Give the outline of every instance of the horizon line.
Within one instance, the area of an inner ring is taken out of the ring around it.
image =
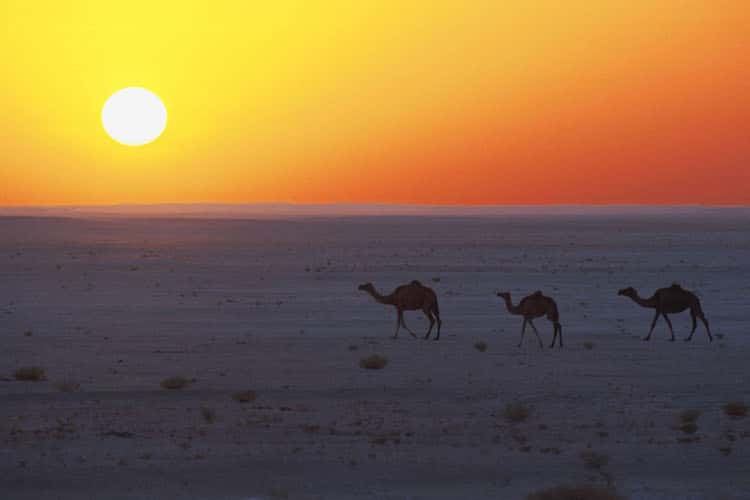
[[[635,204],[557,204],[535,205],[438,205],[394,203],[355,203],[349,202],[319,203],[268,202],[246,203],[225,203],[201,202],[197,203],[125,203],[92,205],[0,205],[0,217],[32,217],[37,216],[56,217],[121,217],[125,216],[142,217],[248,218],[376,216],[488,216],[523,215],[615,215],[707,213],[750,210],[750,205],[665,204],[657,205]]]

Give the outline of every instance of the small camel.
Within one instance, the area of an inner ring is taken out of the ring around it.
[[[674,341],[675,337],[671,322],[667,315],[679,313],[689,309],[692,320],[692,329],[690,334],[684,341],[691,341],[697,327],[696,317],[700,319],[705,326],[709,341],[712,342],[713,338],[707,321],[701,307],[700,301],[694,293],[684,289],[678,284],[674,284],[670,287],[658,289],[650,298],[646,299],[641,298],[636,290],[630,287],[619,290],[618,295],[628,297],[641,306],[648,308],[657,309],[648,334],[643,340],[649,341],[659,316],[663,316],[669,328],[671,335],[670,341]]]
[[[537,291],[522,299],[516,307],[512,304],[510,292],[498,292],[497,296],[503,298],[505,302],[507,310],[512,314],[517,315],[522,315],[524,319],[521,332],[521,339],[518,345],[520,347],[522,344],[527,323],[530,324],[539,341],[540,348],[543,348],[543,344],[538,332],[533,323],[532,320],[539,317],[545,316],[554,324],[554,332],[552,342],[549,347],[553,348],[559,332],[559,347],[563,348],[562,327],[559,321],[559,315],[556,303],[552,298],[543,295],[542,291]]]
[[[358,290],[367,292],[379,303],[396,306],[397,312],[397,321],[396,330],[393,336],[394,339],[398,337],[399,330],[402,325],[415,339],[416,336],[405,323],[403,315],[404,311],[422,310],[431,323],[424,338],[428,339],[434,326],[437,322],[437,331],[435,341],[439,340],[440,334],[441,322],[436,294],[432,289],[423,285],[418,281],[414,280],[408,284],[400,286],[394,290],[391,294],[384,296],[379,293],[370,282],[359,286]]]

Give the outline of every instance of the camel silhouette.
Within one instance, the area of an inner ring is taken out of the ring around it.
[[[539,317],[545,316],[554,324],[554,332],[552,342],[549,347],[553,348],[559,332],[559,347],[563,348],[562,327],[559,321],[559,314],[555,301],[549,297],[543,295],[541,291],[537,291],[522,299],[517,306],[512,305],[511,294],[507,292],[498,292],[497,296],[503,298],[505,302],[507,310],[514,315],[520,315],[524,318],[521,331],[521,339],[518,345],[520,347],[522,344],[527,323],[530,324],[538,339],[540,348],[543,348],[543,344],[538,332],[535,327],[532,320]]]
[[[643,340],[646,341],[650,340],[652,334],[659,316],[663,316],[669,328],[671,335],[670,341],[675,341],[675,336],[671,322],[667,315],[679,313],[689,309],[691,314],[692,322],[692,329],[690,334],[684,341],[691,341],[697,327],[696,317],[700,319],[704,324],[710,343],[713,338],[699,300],[695,294],[682,288],[678,283],[666,288],[660,288],[648,299],[641,298],[636,290],[630,287],[619,290],[618,295],[628,297],[641,306],[648,308],[657,309],[648,334]]]
[[[393,336],[394,340],[398,335],[401,325],[416,339],[416,335],[405,323],[403,315],[404,311],[422,310],[431,323],[424,338],[428,339],[434,326],[437,322],[437,331],[434,341],[439,340],[440,334],[441,322],[436,294],[432,289],[423,285],[418,281],[414,280],[408,284],[397,287],[391,294],[385,296],[378,293],[374,286],[369,282],[359,286],[358,290],[368,292],[378,303],[395,306],[397,310],[397,321],[396,330]]]

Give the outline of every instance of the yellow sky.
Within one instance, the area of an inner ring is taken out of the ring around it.
[[[742,128],[749,111],[748,8],[744,2],[636,1],[527,2],[392,1],[364,2],[157,2],[153,1],[0,2],[1,111],[0,204],[49,204],[296,201],[303,202],[512,203],[750,203],[750,196],[737,185],[748,181],[749,138]],[[127,86],[145,86],[160,95],[169,111],[169,124],[163,136],[148,146],[130,149],[109,139],[100,125],[100,109],[109,94]]]

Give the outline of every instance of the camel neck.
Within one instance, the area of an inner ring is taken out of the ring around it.
[[[510,295],[503,297],[507,310],[512,314],[516,314],[518,311],[517,312],[517,307],[513,306],[512,301]]]
[[[378,291],[373,288],[370,292],[370,293],[375,300],[380,303],[385,304],[392,304],[393,302],[390,295],[389,296],[385,296],[381,295]]]
[[[654,308],[656,307],[656,300],[655,296],[648,299],[645,299],[639,296],[637,292],[636,292],[635,296],[631,297],[632,300],[643,307]]]

